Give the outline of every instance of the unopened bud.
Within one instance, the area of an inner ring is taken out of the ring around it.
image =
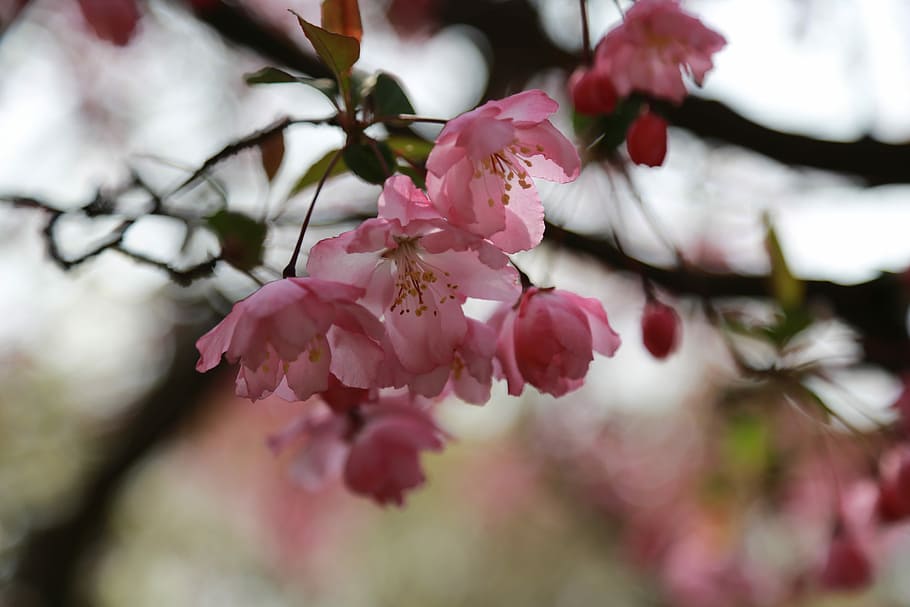
[[[663,359],[675,351],[679,343],[681,332],[681,319],[673,308],[661,302],[652,299],[646,305],[642,317],[642,332],[643,342],[647,350],[657,359]]]
[[[667,123],[663,118],[646,109],[642,114],[638,116],[628,129],[626,138],[627,150],[632,161],[640,165],[655,167],[663,164],[667,151]]]
[[[604,74],[599,73],[596,69],[591,69],[584,67],[579,67],[570,77],[568,87],[576,112],[587,115],[599,115],[612,113],[616,106],[617,100],[617,95],[609,78]]]

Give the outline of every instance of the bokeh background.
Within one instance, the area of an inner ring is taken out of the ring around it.
[[[600,298],[624,343],[614,359],[594,361],[586,387],[558,401],[530,390],[514,399],[499,386],[486,407],[444,403],[439,422],[457,438],[442,454],[425,457],[429,482],[400,509],[383,509],[334,485],[313,493],[295,483],[293,454],[273,455],[264,440],[294,417],[294,406],[276,399],[253,404],[233,398],[230,369],[195,375],[193,341],[256,284],[249,276],[220,263],[210,277],[180,286],[159,269],[109,250],[65,271],[48,258],[44,211],[7,205],[0,208],[0,593],[1,605],[195,606],[706,605],[910,605],[907,531],[895,526],[878,553],[875,583],[856,592],[830,592],[816,579],[835,525],[840,488],[870,475],[902,384],[895,365],[868,364],[852,327],[825,312],[784,353],[759,343],[737,344],[753,366],[824,369],[798,381],[838,414],[833,422],[807,411],[785,377],[748,378],[701,300],[665,293],[685,318],[681,350],[667,361],[654,361],[640,344],[641,287],[637,277],[551,244],[517,259],[534,280]],[[795,276],[850,285],[906,270],[910,257],[910,163],[900,164],[910,144],[910,6],[902,0],[690,0],[683,4],[729,40],[703,90],[679,114],[665,167],[653,170],[591,162],[575,184],[541,187],[550,221],[584,234],[618,233],[634,257],[663,268],[679,254],[699,267],[746,276],[768,273],[767,224],[772,221]],[[243,74],[310,54],[289,8],[318,23],[317,0],[147,1],[128,44],[111,44],[90,27],[75,0],[0,1],[0,199],[29,196],[72,210],[139,174],[151,188],[166,192],[222,147],[284,116],[322,119],[333,109],[319,93],[302,85],[247,86]],[[422,116],[451,117],[491,97],[539,86],[564,103],[558,126],[572,132],[564,81],[580,58],[579,4],[573,0],[361,0],[365,31],[359,68],[396,74]],[[260,280],[273,279],[284,265],[312,191],[287,195],[310,165],[344,140],[332,127],[299,125],[287,131],[285,160],[275,180],[265,178],[256,149],[235,155],[177,202],[188,217],[225,200],[230,209],[273,221]],[[123,245],[161,263],[189,265],[218,248],[203,236],[186,243],[181,223],[153,215],[134,222]],[[347,175],[328,182],[309,240],[338,231],[337,218],[370,210],[378,189]],[[77,257],[109,234],[113,222],[76,214],[57,225],[55,236],[65,258]],[[886,153],[878,163],[825,167],[828,155],[798,152],[798,144],[855,145],[865,137]],[[731,297],[715,302],[758,324],[775,313],[768,301]],[[589,0],[594,41],[621,19],[615,2]],[[288,44],[265,57],[245,42],[251,22]],[[781,136],[781,148],[751,136],[744,123]],[[731,114],[742,120],[719,134],[710,129]],[[234,32],[227,14],[252,20]]]

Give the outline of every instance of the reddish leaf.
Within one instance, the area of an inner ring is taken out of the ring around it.
[[[285,147],[283,133],[277,132],[261,143],[260,146],[262,165],[269,181],[272,181],[280,168],[285,152]]]
[[[357,39],[331,32],[308,22],[294,12],[306,36],[310,41],[321,60],[329,67],[340,81],[349,74],[354,64],[359,59],[360,45]]]
[[[322,4],[322,27],[331,32],[354,38],[360,43],[363,32],[358,0],[324,0]]]

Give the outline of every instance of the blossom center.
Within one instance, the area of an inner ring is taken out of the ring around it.
[[[446,281],[444,287],[440,281],[451,274],[435,266],[420,256],[419,238],[403,237],[396,239],[398,246],[387,254],[395,264],[395,296],[390,311],[398,311],[399,315],[412,314],[419,317],[431,311],[434,316],[438,316],[438,306],[455,297],[459,285]]]
[[[523,189],[528,189],[532,187],[526,167],[531,167],[532,163],[528,158],[535,150],[529,146],[514,139],[512,143],[481,160],[479,164],[474,165],[473,180],[481,180],[488,197],[488,206],[493,207],[497,201],[504,205],[508,205],[510,201],[510,192],[516,184]],[[495,177],[496,191],[490,192],[488,176]],[[542,152],[543,148],[539,143],[536,147],[537,152]]]

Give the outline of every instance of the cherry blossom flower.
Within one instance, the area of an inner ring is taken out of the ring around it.
[[[516,297],[520,290],[517,272],[508,263],[508,258],[492,244],[474,235],[449,225],[428,202],[424,194],[406,177],[396,176],[387,181],[379,202],[379,217],[365,221],[356,229],[317,243],[310,252],[307,268],[311,276],[340,280],[365,290],[364,305],[384,317],[387,337],[396,358],[408,373],[423,374],[453,363],[455,351],[462,342],[468,327],[461,305],[468,296],[502,301]]]
[[[354,301],[364,290],[348,285],[311,278],[288,278],[267,284],[247,298],[237,303],[224,320],[197,341],[200,358],[195,368],[202,373],[218,365],[223,353],[228,361],[241,364],[236,383],[237,395],[257,400],[276,392],[282,397],[302,400],[329,388],[329,371],[347,386],[365,388],[373,386],[383,354],[380,343],[383,331],[378,319]]]
[[[413,393],[429,398],[435,397],[452,392],[459,398],[466,402],[479,405],[486,403],[490,398],[493,370],[493,358],[496,348],[496,332],[486,324],[467,317],[467,330],[460,344],[455,347],[451,364],[442,365],[426,373],[420,374],[410,374],[391,361],[387,361],[393,367],[398,366],[397,378],[387,382],[395,386],[407,385]]]
[[[427,187],[430,199],[442,215],[451,223],[490,240],[507,253],[531,248],[540,242],[544,231],[543,208],[531,176],[562,183],[574,180],[580,172],[580,159],[574,145],[547,120],[558,108],[558,104],[540,90],[529,90],[498,101],[491,101],[450,121],[440,134],[427,162]]]
[[[382,504],[394,503],[402,506],[405,492],[421,485],[426,480],[419,462],[420,451],[441,451],[446,435],[436,425],[429,413],[406,395],[393,394],[375,398],[342,412],[334,411],[321,403],[310,409],[283,431],[270,437],[267,444],[277,453],[296,445],[291,468],[292,477],[306,489],[312,491],[320,489],[329,481],[342,477],[347,487],[353,492],[370,497]]]
[[[359,430],[354,435],[344,470],[344,480],[349,489],[356,493],[369,496],[381,504],[394,503],[401,506],[404,500],[404,492],[422,485],[426,479],[419,463],[419,452],[424,451],[441,451],[445,434],[439,429],[426,411],[416,406],[399,404],[386,404],[381,402],[375,405],[363,407]]]
[[[268,437],[267,444],[276,455],[293,444],[297,446],[290,466],[291,478],[308,491],[315,492],[325,487],[328,483],[341,477],[345,462],[349,452],[349,445],[345,438],[349,431],[349,419],[344,415],[340,415],[324,404],[319,403],[305,411],[302,415],[280,432]]]
[[[646,305],[641,320],[643,343],[648,351],[657,359],[664,359],[676,350],[679,344],[681,328],[681,321],[679,316],[673,308],[652,298]]]
[[[585,298],[567,291],[531,287],[524,292],[517,306],[502,306],[490,320],[490,325],[499,330],[496,358],[499,365],[498,375],[507,379],[509,394],[520,395],[526,382],[542,391],[558,397],[581,386],[595,351],[611,357],[620,345],[621,339],[611,328],[601,303],[595,299]]]
[[[616,92],[622,97],[638,92],[677,103],[681,102],[687,94],[681,71],[687,72],[700,87],[706,74],[713,67],[712,56],[726,45],[725,37],[706,27],[699,19],[681,10],[678,0],[639,0],[626,12],[624,22],[605,36],[596,48],[595,65],[609,75]]]
[[[662,165],[665,159],[667,151],[667,122],[662,118],[649,110],[644,110],[633,122],[628,129],[626,138],[627,150],[632,161],[640,165],[655,167]]]

